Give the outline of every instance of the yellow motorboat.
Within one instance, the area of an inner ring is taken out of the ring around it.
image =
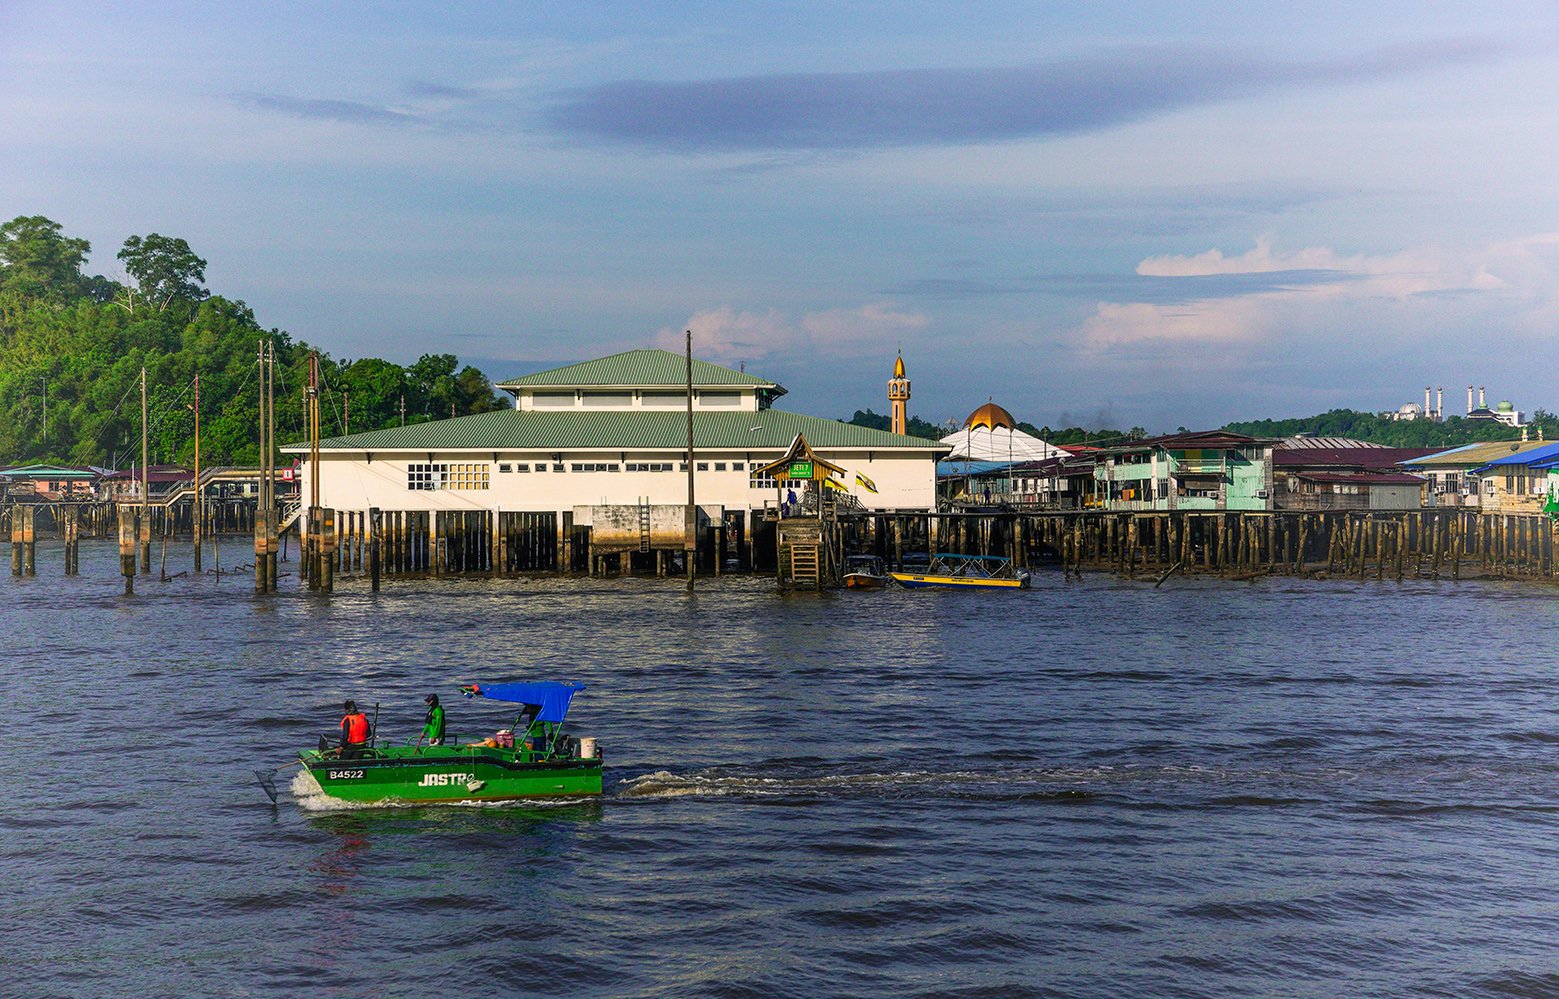
[[[986,556],[936,553],[925,572],[894,572],[890,575],[902,585],[911,588],[938,587],[1004,589],[1028,588],[1031,576],[1027,570],[1015,568],[1011,559],[1001,556]]]

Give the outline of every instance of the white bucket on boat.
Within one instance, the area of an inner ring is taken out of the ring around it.
[[[597,741],[595,737],[581,737],[579,740],[579,757],[582,759],[595,759],[597,751]]]

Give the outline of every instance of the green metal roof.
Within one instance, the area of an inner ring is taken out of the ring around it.
[[[528,375],[498,383],[499,388],[570,386],[686,386],[687,363],[684,355],[657,349],[642,349],[629,351]],[[692,379],[695,387],[718,386],[744,386],[771,389],[774,396],[784,394],[785,389],[771,381],[694,358],[692,362]]]
[[[413,451],[458,450],[497,451],[533,450],[550,452],[583,449],[682,450],[686,447],[687,413],[670,411],[523,411],[509,409],[390,428],[320,441],[323,451]],[[694,412],[694,449],[784,450],[801,433],[814,448],[860,448],[948,450],[947,444],[784,411],[770,409],[757,412]],[[293,454],[308,451],[305,442],[286,445],[283,450]]]
[[[34,465],[0,468],[0,476],[12,478],[48,479],[57,480],[86,480],[95,478],[98,474],[88,469],[32,464]]]

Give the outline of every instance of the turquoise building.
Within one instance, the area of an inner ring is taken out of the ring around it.
[[[1273,448],[1279,441],[1218,430],[1160,436],[1102,449],[1096,454],[1095,476],[1101,506],[1106,510],[1131,511],[1203,510],[1256,511],[1273,509]]]

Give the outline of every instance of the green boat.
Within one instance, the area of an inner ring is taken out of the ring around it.
[[[325,795],[347,802],[374,804],[480,802],[601,795],[603,759],[594,739],[565,736],[562,727],[573,697],[585,685],[554,682],[473,684],[460,688],[468,696],[523,705],[511,729],[500,729],[496,736],[475,744],[431,746],[382,744],[372,730],[367,746],[343,751],[336,737],[322,736],[318,748],[299,752],[299,762]],[[256,771],[262,785],[275,802],[274,775]]]

